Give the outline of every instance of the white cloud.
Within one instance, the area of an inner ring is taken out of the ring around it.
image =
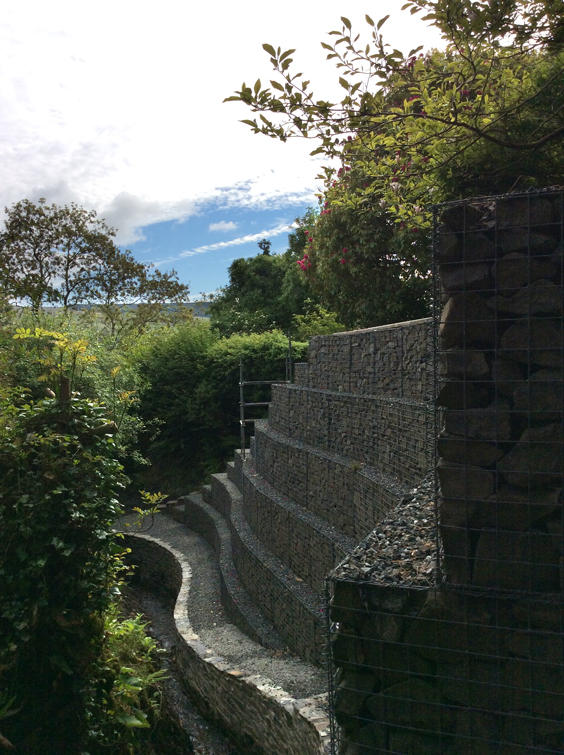
[[[263,238],[273,237],[290,231],[295,226],[292,224],[283,223],[271,229],[264,230],[259,233],[250,234],[227,241],[210,244],[197,247],[191,250],[186,250],[173,257],[166,258],[155,263],[156,267],[181,259],[228,247],[237,246],[261,240]]]
[[[239,121],[250,116],[242,103],[223,103],[244,81],[267,80],[273,75],[262,42],[297,50],[294,63],[311,79],[316,96],[327,100],[339,95],[338,73],[319,44],[330,30],[340,26],[343,0],[326,0],[321,14],[316,4],[287,0],[283,15],[273,5],[270,14],[261,0],[245,0],[243,13],[240,4],[214,3],[180,3],[176,0],[161,0],[156,9],[130,0],[98,0],[94,14],[90,5],[70,0],[33,1],[5,4],[0,25],[0,124],[0,207],[22,199],[45,196],[48,202],[76,202],[96,211],[119,228],[121,243],[134,243],[142,225],[189,216],[200,203],[213,198],[225,207],[272,208],[291,201],[301,205],[311,203],[321,160],[308,157],[314,144],[294,139],[285,144],[257,135]],[[437,44],[439,40],[415,17],[400,13],[398,0],[383,30],[391,44],[406,51],[422,42]],[[357,31],[365,30],[364,7],[352,0],[346,10]]]
[[[228,232],[234,230],[238,227],[238,223],[231,221],[218,221],[220,222],[210,224],[208,230],[211,232]]]
[[[166,203],[142,198],[127,192],[120,192],[110,203],[101,214],[109,225],[118,229],[116,240],[120,245],[129,245],[145,239],[139,229],[153,223],[179,218],[185,219],[196,212],[195,202],[191,200],[180,200],[176,202]]]

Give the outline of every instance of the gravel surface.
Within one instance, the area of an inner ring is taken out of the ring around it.
[[[303,661],[290,652],[268,650],[252,640],[229,621],[220,601],[220,588],[219,571],[214,553],[202,537],[164,514],[155,516],[154,525],[146,533],[165,542],[184,554],[190,564],[192,572],[188,603],[189,619],[202,644],[246,673],[264,676],[296,698],[300,699],[323,694],[327,691],[326,671]]]
[[[434,477],[427,477],[419,487],[412,490],[389,514],[363,542],[359,544],[335,570],[333,574],[339,578],[367,581],[389,585],[397,584],[419,586],[432,586],[436,585],[437,565],[437,533],[434,502]]]

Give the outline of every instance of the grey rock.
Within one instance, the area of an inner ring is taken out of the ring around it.
[[[520,320],[508,328],[502,336],[500,343],[500,355],[504,358],[509,358],[520,362],[540,365],[550,367],[560,367],[562,363],[562,321],[551,318],[527,319]]]
[[[465,291],[485,291],[493,289],[493,281],[490,274],[491,270],[491,264],[484,262],[471,262],[467,263],[456,263],[444,264],[440,266],[439,274],[442,290],[447,293],[453,293]]]
[[[477,500],[486,498],[494,492],[494,473],[474,466],[460,464],[440,459],[437,467],[441,488],[442,495],[446,498],[456,498],[466,500]]]
[[[548,256],[531,257],[522,253],[515,252],[507,254],[498,260],[492,268],[492,275],[494,279],[496,290],[503,295],[507,295],[516,291],[522,287],[539,279],[550,279],[555,276],[559,268],[557,257],[552,255]]]
[[[562,424],[551,424],[546,426],[532,427],[524,431],[519,441],[507,455],[499,461],[497,466],[498,470],[509,484],[520,488],[537,487],[546,485],[551,486],[561,483],[564,470],[563,441]]]
[[[563,307],[562,294],[562,288],[547,280],[542,279],[520,289],[515,295],[509,298],[501,296],[494,297],[488,301],[488,307],[500,313],[507,313],[520,315],[551,314],[561,313]]]
[[[455,346],[464,347],[471,345],[491,345],[495,343],[496,331],[496,323],[494,315],[486,306],[487,299],[476,293],[461,293],[453,296],[449,299],[442,312],[439,327],[439,334],[441,338],[443,347],[448,349]]]
[[[450,349],[439,354],[439,374],[445,377],[454,378],[486,379],[491,372],[483,352],[479,351]]]

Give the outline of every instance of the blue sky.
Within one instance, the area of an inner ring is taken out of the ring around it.
[[[203,205],[199,212],[182,221],[174,220],[151,224],[139,230],[145,238],[128,246],[139,261],[155,263],[163,272],[175,268],[181,281],[190,285],[191,298],[199,298],[200,292],[211,293],[228,282],[228,267],[235,258],[254,256],[260,252],[256,243],[264,237],[272,241],[271,253],[281,253],[286,250],[289,228],[297,217],[303,215],[308,206],[315,206],[317,200],[313,197],[309,204],[294,203],[272,209],[228,208],[211,201]]]

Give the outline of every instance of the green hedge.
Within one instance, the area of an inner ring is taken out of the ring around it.
[[[279,331],[219,338],[206,323],[197,322],[172,329],[138,351],[136,356],[138,369],[146,385],[140,396],[139,413],[145,422],[160,420],[162,424],[159,436],[148,440],[145,450],[153,462],[155,478],[167,468],[167,492],[187,492],[186,487],[199,485],[210,473],[220,470],[239,443],[239,359],[242,355],[246,380],[263,380],[284,379],[289,340]],[[246,390],[245,397],[247,401],[269,400],[270,388],[257,387]],[[307,343],[293,343],[294,361],[307,360]],[[262,416],[256,409],[254,416]]]

